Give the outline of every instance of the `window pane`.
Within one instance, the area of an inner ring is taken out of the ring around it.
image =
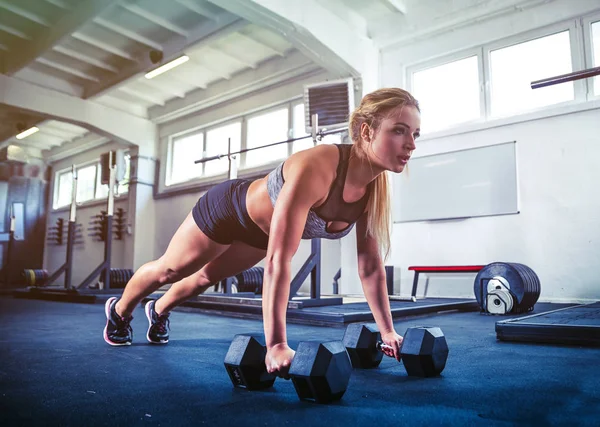
[[[288,109],[284,108],[248,119],[247,139],[247,148],[252,148],[274,143],[288,139]],[[246,152],[246,156],[245,167],[251,167],[286,158],[288,154],[288,144],[282,144],[261,149]]]
[[[421,130],[428,132],[476,119],[480,117],[480,94],[478,56],[467,58],[413,73],[413,84],[412,93],[419,102],[421,110]]]
[[[300,138],[311,134],[306,133],[305,119],[304,104],[299,104],[294,106],[293,113],[293,138]],[[298,141],[294,141],[292,145],[292,152],[294,153],[305,150],[314,146],[312,138],[308,138]]]
[[[236,122],[220,127],[211,130],[207,132],[206,151],[206,157],[228,153],[228,139],[231,138],[231,152],[236,152],[241,150],[241,122]],[[220,159],[211,161],[205,163],[204,176],[209,176],[227,172],[229,168],[229,163],[226,157]],[[236,155],[236,163],[239,169],[240,161],[240,154]]]
[[[508,115],[522,111],[560,103],[574,99],[574,91],[573,82],[569,82],[537,89],[531,89],[531,82],[537,80],[572,72],[570,41],[569,30],[560,33],[496,50],[490,52],[491,84],[491,101],[492,115],[497,116]]]
[[[96,165],[91,165],[77,170],[77,194],[76,198],[77,202],[82,202],[94,199],[96,179]]]
[[[64,206],[70,205],[71,201],[72,193],[72,175],[70,171],[59,174],[57,178],[57,188],[58,194],[54,208],[58,208]]]
[[[600,21],[599,21],[592,24],[592,37],[593,55],[594,67],[600,67]],[[600,76],[596,76],[593,80],[594,84],[594,94],[600,97]]]
[[[200,177],[202,172],[202,164],[195,164],[194,161],[203,157],[204,136],[203,132],[192,135],[178,138],[173,141],[172,148],[172,154],[170,179],[167,185],[186,181],[196,177]]]

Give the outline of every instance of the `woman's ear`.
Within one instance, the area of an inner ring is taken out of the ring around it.
[[[363,122],[361,125],[360,130],[360,135],[363,141],[367,142],[371,142],[371,134],[372,136],[371,128],[367,123]]]

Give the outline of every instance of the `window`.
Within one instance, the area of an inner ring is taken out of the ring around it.
[[[286,107],[253,117],[248,120],[247,129],[247,148],[254,148],[288,139],[288,108]],[[246,152],[245,166],[250,167],[257,166],[286,158],[288,155],[288,144],[281,144],[269,147]]]
[[[238,152],[241,148],[241,122],[236,122],[230,124],[209,130],[206,134],[206,152],[205,156],[209,157],[221,154],[227,154],[228,150],[229,138],[231,138],[231,152]],[[217,160],[209,161],[204,164],[204,176],[210,176],[228,172],[229,168],[229,163],[227,157]],[[240,164],[240,155],[236,155],[236,162],[238,169]]]
[[[569,101],[575,99],[573,82],[569,82],[537,89],[531,89],[531,82],[537,80],[572,72],[571,52],[569,31],[564,31],[559,33],[499,49],[490,51],[491,95],[491,115],[496,116],[501,116]]]
[[[592,33],[592,47],[593,67],[600,67],[600,21],[596,21],[591,25]],[[593,80],[594,88],[594,93],[596,96],[600,96],[600,76],[596,76]]]
[[[93,200],[95,195],[96,175],[98,169],[97,165],[91,165],[81,168],[77,168],[77,184],[76,201],[79,203],[91,200]]]
[[[179,137],[172,141],[171,150],[170,169],[169,178],[167,181],[167,185],[183,182],[202,175],[203,163],[195,164],[194,161],[202,158],[204,149],[204,134],[201,132],[195,134]]]
[[[421,129],[428,132],[442,129],[453,125],[478,119],[481,115],[480,98],[479,67],[479,60],[477,55],[415,72],[412,75],[412,88],[411,92],[420,103],[421,113]]]
[[[73,183],[71,171],[70,170],[58,174],[56,179],[55,192],[56,196],[54,206],[55,209],[60,207],[69,205],[71,203],[72,193],[72,185]]]

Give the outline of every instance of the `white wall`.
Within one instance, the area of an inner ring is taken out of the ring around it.
[[[600,252],[600,195],[597,185],[600,181],[600,170],[597,166],[600,155],[600,106],[598,102],[588,102],[589,110],[557,109],[563,114],[526,121],[483,126],[417,142],[416,156],[517,140],[518,183],[520,195],[520,214],[447,221],[436,221],[393,224],[392,262],[401,276],[395,280],[395,293],[410,294],[413,274],[406,269],[411,265],[484,264],[495,261],[510,261],[524,263],[535,270],[541,281],[541,301],[575,301],[596,300],[600,298],[600,283],[597,272],[598,256]],[[599,6],[597,2],[581,1],[577,2],[554,2],[472,26],[387,50],[382,53],[382,86],[404,85],[404,70],[405,66],[458,51],[582,15]],[[473,275],[463,277],[431,275],[428,289],[428,296],[473,297]],[[422,279],[420,293],[426,284]]]

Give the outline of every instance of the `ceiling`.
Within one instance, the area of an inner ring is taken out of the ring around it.
[[[248,22],[205,0],[92,0],[0,0],[0,62],[3,73],[28,82],[99,103],[145,118],[150,107],[161,106],[174,99],[185,99],[188,94],[208,87],[248,69],[256,69],[271,58],[284,58],[294,50],[293,46],[278,34]],[[89,136],[86,128],[51,120],[4,106],[0,108],[0,142],[47,150]],[[190,61],[151,80],[144,78],[145,72],[157,67],[150,58],[150,51],[162,52],[164,63],[185,53]],[[19,126],[27,128],[35,125],[41,130],[37,133],[18,142],[15,138]]]
[[[259,70],[275,58],[283,60],[303,54],[280,33],[247,21],[218,6],[228,4],[222,0],[0,0],[0,71],[5,75],[80,98],[87,99],[150,120],[149,111],[170,104],[184,104],[192,94],[197,100],[198,92],[207,91],[247,70]],[[458,19],[470,19],[501,7],[510,7],[535,0],[395,0],[312,0],[339,16],[352,28],[367,35],[379,46],[418,30],[422,32],[428,28],[440,28],[441,22],[456,23]],[[0,106],[0,148],[9,144],[26,146],[44,153],[55,151],[67,143],[70,148],[79,141],[89,146],[90,139],[90,132],[85,128],[60,122],[5,106]],[[144,78],[145,73],[185,53],[190,61],[151,80]],[[37,134],[22,140],[15,140],[18,129],[35,125],[41,130]]]

